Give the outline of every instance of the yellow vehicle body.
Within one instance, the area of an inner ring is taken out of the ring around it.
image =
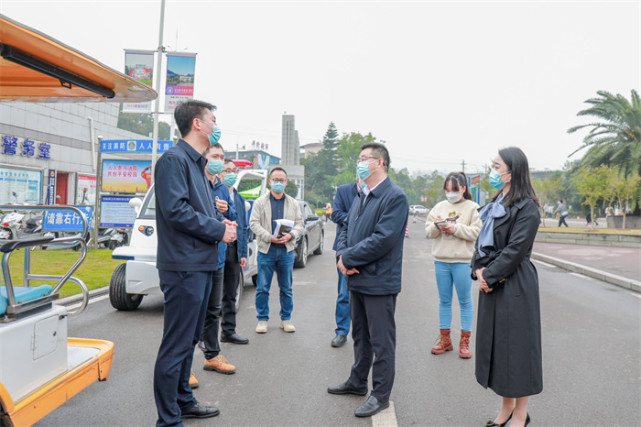
[[[40,32],[0,15],[0,101],[45,102],[90,102],[94,101],[117,102],[146,102],[156,98],[158,94],[154,90],[104,65],[92,58]],[[68,369],[15,401],[0,381],[0,425],[19,426],[31,426],[95,381],[104,381],[109,377],[115,344],[103,340],[67,338],[67,350],[75,359],[69,359]]]

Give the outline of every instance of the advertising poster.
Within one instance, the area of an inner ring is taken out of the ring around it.
[[[54,211],[45,211],[43,219],[43,231],[81,232],[83,224],[81,218],[75,211],[67,210],[58,210]],[[74,206],[83,212],[88,222],[88,229],[92,230],[92,224],[93,206]]]
[[[180,101],[193,99],[195,66],[196,54],[192,53],[181,53],[173,52],[167,54],[167,69],[165,99],[165,113],[173,112],[176,106]]]
[[[154,51],[125,50],[125,73],[126,75],[142,84],[152,87],[153,75]],[[140,103],[123,103],[123,112],[143,113],[147,113],[151,112],[151,102],[142,102]]]
[[[37,204],[41,203],[42,172],[40,171],[7,167],[0,167],[0,204]]]
[[[78,205],[95,205],[96,177],[92,176],[83,175],[77,174],[77,180],[76,203]]]
[[[103,160],[101,191],[115,193],[146,193],[151,183],[151,161],[125,160]]]
[[[152,140],[102,140],[100,144],[100,153],[152,153]],[[170,149],[173,145],[173,141],[167,140],[159,140],[157,144],[157,153],[163,153]]]
[[[101,196],[100,227],[133,227],[136,215],[135,210],[129,206],[129,200],[134,197],[112,196]]]

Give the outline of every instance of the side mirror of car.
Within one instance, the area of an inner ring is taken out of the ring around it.
[[[128,203],[131,208],[133,208],[136,214],[136,216],[138,215],[141,209],[141,207],[143,203],[141,199],[136,197],[137,198],[134,198],[130,199],[129,203]]]

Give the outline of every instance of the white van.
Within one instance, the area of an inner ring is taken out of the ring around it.
[[[110,301],[113,307],[119,310],[135,310],[140,304],[145,295],[162,295],[156,264],[157,247],[155,201],[155,193],[153,185],[148,191],[144,199],[135,198],[130,201],[130,206],[136,210],[137,215],[132,231],[129,245],[117,248],[112,252],[112,258],[127,261],[117,267],[112,275],[109,290]],[[267,190],[267,171],[261,170],[242,170],[234,187],[238,189],[241,183],[248,181],[260,184],[240,193],[248,200],[246,204],[247,224],[254,200]],[[255,237],[248,226],[248,250],[247,265],[242,269],[242,273],[239,278],[236,305],[237,310],[243,288],[250,283],[256,284],[257,274],[257,246]]]

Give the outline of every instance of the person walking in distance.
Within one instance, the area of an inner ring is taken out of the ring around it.
[[[258,322],[255,333],[263,334],[268,331],[269,307],[269,293],[274,272],[276,270],[280,292],[280,328],[289,333],[295,332],[296,328],[291,320],[293,308],[293,299],[292,282],[294,259],[294,251],[296,239],[301,236],[304,230],[304,224],[299,204],[294,198],[288,195],[284,191],[288,181],[286,171],[278,166],[271,170],[269,182],[271,188],[270,192],[260,197],[254,202],[250,219],[250,227],[256,236],[258,247],[257,261],[258,265],[258,274],[256,296],[256,306]],[[274,235],[273,230],[277,228],[278,220],[291,220],[295,224],[291,230]]]
[[[467,184],[467,178],[463,172],[451,172],[446,178],[443,187],[446,193],[446,200],[439,202],[430,212],[427,218],[425,228],[427,237],[434,239],[432,247],[439,298],[439,311],[440,337],[438,343],[431,349],[431,353],[437,355],[453,350],[450,334],[452,311],[453,288],[456,289],[460,308],[461,324],[461,333],[459,345],[459,358],[468,359],[472,357],[469,346],[474,310],[471,290],[470,261],[474,251],[474,245],[482,225],[477,209],[478,205],[472,201],[472,197]]]
[[[503,426],[510,420],[510,427],[522,427],[530,422],[527,406],[529,397],[540,393],[543,389],[541,330],[538,273],[530,258],[534,242],[540,224],[539,203],[531,183],[527,158],[521,149],[514,146],[500,150],[494,161],[489,183],[499,191],[480,212],[483,225],[475,246],[475,251],[471,262],[473,277],[479,281],[478,315],[477,321],[475,377],[484,388],[490,388],[503,399],[499,414],[494,419],[487,422],[486,426]]]
[[[354,341],[354,363],[347,381],[327,389],[330,394],[354,394],[364,396],[368,393],[367,381],[372,369],[373,389],[369,397],[355,412],[356,417],[370,417],[388,407],[395,374],[396,325],[394,316],[397,296],[401,290],[403,248],[405,229],[407,225],[409,204],[404,192],[387,177],[391,159],[385,145],[378,143],[367,143],[362,146],[357,167],[357,175],[366,182],[367,187],[352,204],[345,225],[340,234],[337,247],[337,267],[347,278],[347,285],[350,292],[350,307],[352,323],[352,337]]]
[[[569,214],[568,207],[564,204],[563,200],[559,200],[559,203],[554,213],[558,215],[559,220],[558,224],[558,228],[562,226],[562,224],[566,226],[567,227],[569,227],[565,219]]]
[[[335,336],[331,342],[331,347],[340,347],[345,344],[350,328],[351,319],[350,318],[349,292],[347,288],[346,276],[337,267],[338,277],[338,287],[335,314],[336,323]],[[339,235],[345,224],[349,210],[359,191],[359,185],[354,181],[353,183],[345,184],[338,187],[335,195],[331,219],[336,225],[336,235],[333,248],[336,252]]]
[[[164,296],[164,319],[163,334],[154,370],[154,394],[158,415],[157,426],[182,425],[182,418],[205,418],[217,416],[220,412],[216,407],[200,405],[194,397],[189,382],[193,353],[201,333],[206,313],[212,274],[217,265],[217,246],[219,242],[232,242],[236,237],[236,228],[229,219],[221,222],[216,219],[213,194],[204,175],[206,161],[203,154],[211,144],[215,143],[219,134],[214,114],[215,106],[205,102],[191,100],[179,104],[173,113],[182,138],[158,160],[154,173],[155,178],[156,218],[158,242],[157,249],[157,264],[160,286]]]

